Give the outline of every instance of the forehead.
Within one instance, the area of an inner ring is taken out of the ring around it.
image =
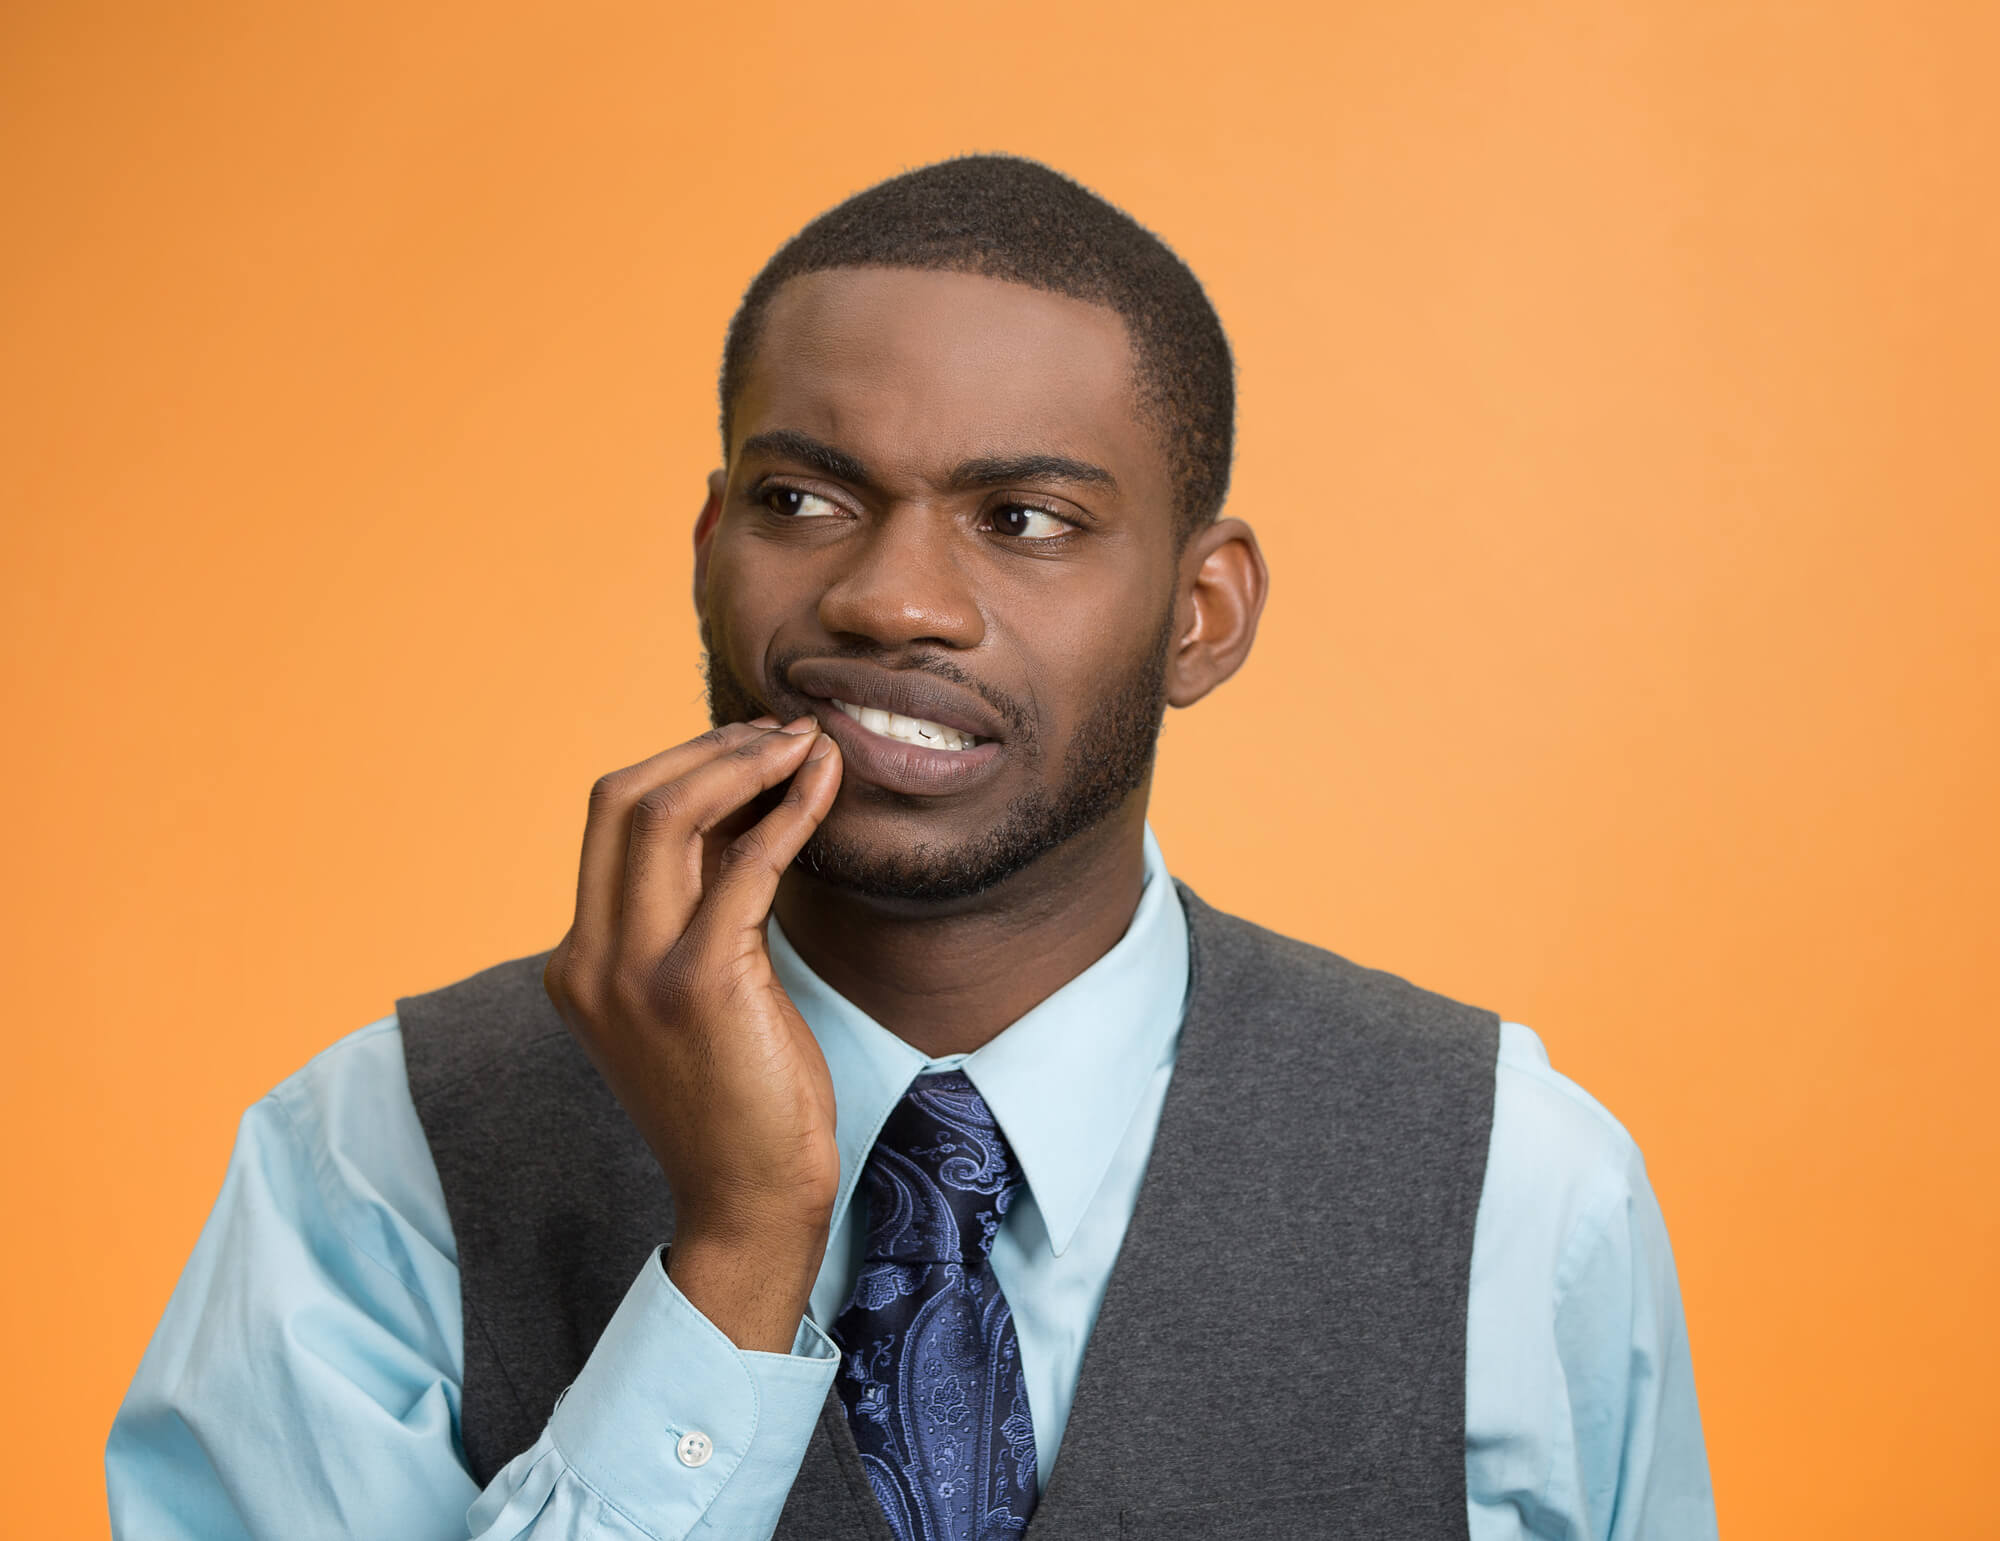
[[[918,476],[980,454],[1059,453],[1108,465],[1123,486],[1165,492],[1165,472],[1156,447],[1137,418],[1132,349],[1122,319],[1111,308],[980,275],[886,268],[854,268],[813,273],[789,280],[769,303],[732,416],[733,439],[776,427],[806,431],[900,475]]]

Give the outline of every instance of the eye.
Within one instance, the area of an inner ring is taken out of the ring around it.
[[[837,516],[843,511],[831,500],[818,494],[795,488],[779,486],[765,490],[760,500],[775,513],[787,518],[805,519]]]
[[[1019,539],[1031,541],[1052,540],[1073,532],[1077,528],[1071,522],[1045,510],[1026,505],[1002,505],[988,515],[989,527],[998,533]]]

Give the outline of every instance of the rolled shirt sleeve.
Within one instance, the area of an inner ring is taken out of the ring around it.
[[[441,1189],[406,1090],[399,1033],[392,1017],[342,1041],[245,1113],[220,1194],[114,1422],[106,1451],[107,1489],[116,1541],[287,1541],[378,1536],[414,1541],[722,1536],[757,1541],[771,1534],[838,1365],[833,1345],[803,1320],[792,1355],[741,1352],[678,1293],[653,1254],[538,1440],[480,1493],[457,1450],[463,1339],[456,1256]]]

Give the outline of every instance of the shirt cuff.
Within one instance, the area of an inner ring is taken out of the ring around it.
[[[639,1527],[662,1536],[681,1536],[706,1519],[708,1529],[741,1536],[767,1535],[774,1528],[839,1365],[838,1349],[810,1319],[802,1319],[790,1355],[741,1350],[692,1305],[670,1280],[659,1250],[644,1265],[578,1376],[559,1401],[549,1423],[553,1442],[572,1472]]]

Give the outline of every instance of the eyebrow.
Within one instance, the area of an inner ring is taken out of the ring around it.
[[[1116,493],[1118,483],[1110,471],[1100,466],[1065,456],[1032,453],[1019,455],[978,457],[959,464],[945,480],[946,491],[966,491],[1018,482],[1057,481],[1098,487]],[[763,455],[797,461],[838,480],[865,487],[876,485],[861,459],[798,430],[774,429],[751,435],[742,445],[743,455]]]
[[[1017,482],[1056,481],[1088,485],[1116,492],[1116,478],[1106,468],[1067,457],[1042,454],[1026,454],[1017,456],[983,457],[964,462],[953,471],[947,481],[948,490],[963,491]]]
[[[872,480],[863,463],[856,457],[797,430],[778,429],[754,434],[743,442],[742,451],[745,455],[760,454],[797,461],[836,479],[864,486],[872,486]]]

